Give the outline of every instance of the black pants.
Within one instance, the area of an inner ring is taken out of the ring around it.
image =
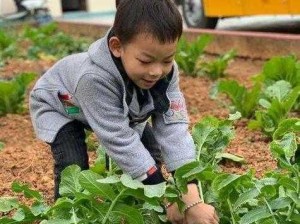
[[[89,169],[88,157],[87,150],[87,146],[85,142],[85,126],[81,122],[77,121],[72,121],[61,128],[56,137],[53,143],[50,143],[51,149],[53,155],[54,163],[54,199],[59,198],[59,185],[61,178],[61,173],[67,166],[76,164],[83,170]],[[153,135],[151,125],[147,124],[143,133],[141,140],[145,147],[147,149],[158,164],[161,164],[161,154],[158,143],[156,141]]]

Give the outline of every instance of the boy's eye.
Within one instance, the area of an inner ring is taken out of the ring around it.
[[[139,59],[138,60],[143,64],[150,64],[151,62],[152,61],[147,61]]]
[[[173,62],[172,60],[170,61],[166,61],[163,63],[168,64],[169,64]]]

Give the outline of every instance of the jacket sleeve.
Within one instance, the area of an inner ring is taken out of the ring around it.
[[[104,76],[97,74],[86,74],[79,82],[75,94],[75,96],[80,104],[83,113],[86,118],[88,123],[96,134],[101,143],[106,149],[108,154],[120,167],[124,172],[129,174],[134,178],[138,177],[146,173],[155,163],[155,162],[148,151],[141,142],[139,134],[129,126],[129,119],[124,108],[123,97],[123,90],[121,85]]]
[[[166,93],[168,98],[170,102],[170,107],[166,113],[155,113],[152,119],[154,135],[158,143],[161,145],[162,155],[168,171],[173,171],[185,164],[193,161],[196,159],[195,146],[192,138],[188,130],[188,126],[189,120],[184,97],[179,88],[179,73],[177,65],[175,63],[173,76]]]

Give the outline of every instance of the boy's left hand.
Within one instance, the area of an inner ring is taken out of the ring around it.
[[[168,207],[167,210],[167,217],[168,221],[169,221],[173,224],[186,224],[184,215],[180,212],[178,207],[177,204],[178,203],[174,203]]]

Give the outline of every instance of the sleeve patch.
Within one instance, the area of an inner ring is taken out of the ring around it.
[[[170,106],[167,112],[163,114],[164,121],[166,124],[177,123],[188,123],[188,116],[185,101],[183,97],[184,96],[178,95],[177,96],[169,97],[170,99]]]

